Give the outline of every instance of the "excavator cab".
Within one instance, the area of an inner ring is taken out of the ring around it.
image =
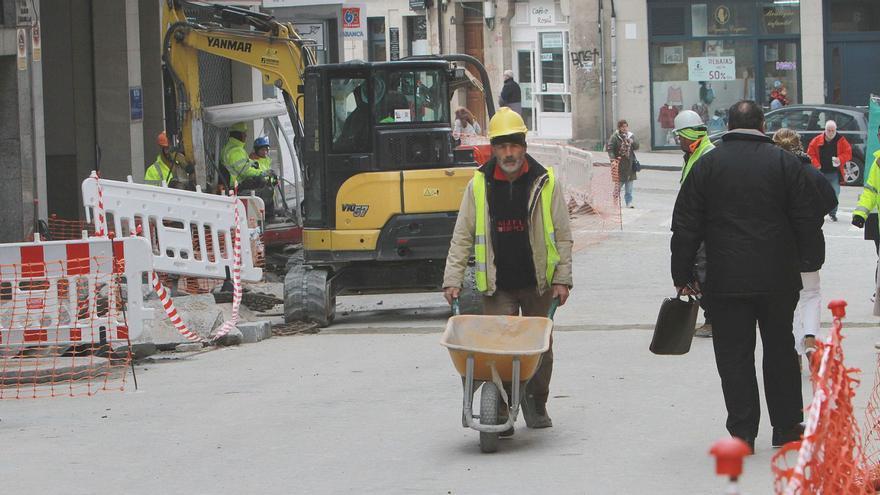
[[[455,90],[471,83],[464,70],[447,60],[431,59],[373,63],[357,62],[306,67],[304,75],[304,106],[303,173],[306,186],[303,202],[303,267],[293,267],[286,279],[286,294],[294,298],[285,302],[287,320],[308,319],[327,324],[332,318],[335,295],[440,290],[444,265],[462,194],[476,167],[472,155],[456,152],[452,136],[450,100]],[[327,301],[317,301],[321,293],[327,296]],[[309,304],[309,290],[316,301]]]

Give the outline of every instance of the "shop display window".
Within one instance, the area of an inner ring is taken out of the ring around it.
[[[712,132],[727,130],[727,109],[737,101],[744,99],[755,99],[755,42],[751,40],[726,40],[712,40],[651,43],[652,71],[652,89],[655,103],[653,144],[657,147],[674,146],[673,124],[675,116],[683,110],[693,110],[699,114]]]
[[[863,32],[867,32],[880,31],[880,1],[876,0],[830,0],[828,8],[830,20],[830,29],[832,33]]]

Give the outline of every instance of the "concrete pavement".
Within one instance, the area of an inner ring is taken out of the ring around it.
[[[576,219],[575,287],[570,302],[557,313],[554,374],[549,411],[556,426],[546,431],[527,430],[520,420],[515,437],[502,441],[498,454],[480,454],[477,433],[460,427],[461,383],[438,339],[448,311],[439,294],[339,298],[339,323],[317,335],[277,338],[255,344],[144,362],[138,368],[139,392],[103,392],[92,398],[0,401],[0,442],[7,453],[0,464],[0,477],[8,493],[248,493],[491,494],[500,493],[611,494],[627,493],[692,494],[723,493],[724,481],[716,477],[708,449],[713,440],[725,436],[723,403],[710,340],[696,339],[688,356],[654,357],[647,349],[660,300],[672,293],[668,262],[669,218],[677,189],[676,172],[645,171],[636,184],[635,209],[623,211],[623,230],[603,233]],[[838,224],[827,223],[828,263],[823,273],[823,295],[849,299],[852,325],[846,332],[847,365],[865,370],[857,397],[858,417],[861,421],[877,364],[873,343],[879,337],[868,301],[873,290],[873,246],[849,225],[845,212]],[[772,492],[770,429],[765,411],[755,456],[746,459],[744,493],[763,494]],[[858,190],[845,187],[841,203],[851,209]],[[809,383],[804,379],[805,401],[809,401]]]

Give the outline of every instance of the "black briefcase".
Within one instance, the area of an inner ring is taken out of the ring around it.
[[[686,354],[690,349],[695,332],[700,301],[688,295],[686,300],[679,295],[673,298],[666,298],[662,303],[655,326],[653,337],[649,348],[652,353],[660,355],[679,355]]]

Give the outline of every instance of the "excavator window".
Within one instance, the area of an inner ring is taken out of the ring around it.
[[[435,70],[391,70],[387,71],[377,71],[374,75],[374,86],[376,94],[377,108],[376,120],[377,124],[404,124],[414,122],[425,122],[434,123],[447,121],[448,102],[444,97],[446,93],[443,72]]]
[[[370,151],[370,100],[367,82],[366,78],[335,78],[330,80],[330,90],[332,101],[333,122],[332,151],[336,153],[362,153]]]

